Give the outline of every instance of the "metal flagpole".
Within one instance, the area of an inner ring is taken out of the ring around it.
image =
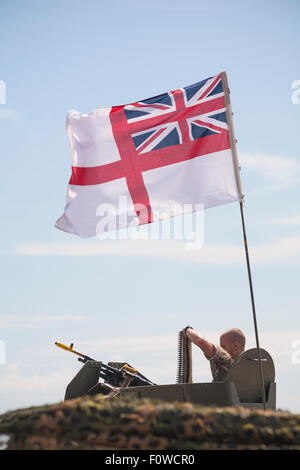
[[[258,352],[259,365],[260,373],[262,397],[265,410],[267,408],[266,401],[264,381],[263,375],[263,371],[261,357],[261,353],[259,345],[258,330],[257,325],[255,305],[251,273],[249,257],[248,248],[247,238],[246,234],[244,218],[243,209],[243,202],[240,202],[240,207],[241,215],[243,230],[244,242],[245,250],[247,265],[248,275],[250,290],[252,306],[254,325],[256,341]]]
[[[227,124],[228,122],[230,142],[232,150],[234,168],[238,189],[240,196],[240,210],[242,223],[244,243],[246,258],[248,275],[251,299],[253,316],[256,344],[258,352],[258,358],[261,386],[262,400],[265,410],[267,408],[263,372],[261,354],[259,343],[258,331],[255,305],[251,273],[247,239],[245,225],[243,209],[243,197],[240,176],[240,169],[237,155],[236,142],[233,125],[231,104],[229,95],[230,93],[226,72],[222,72],[222,79],[224,90]]]

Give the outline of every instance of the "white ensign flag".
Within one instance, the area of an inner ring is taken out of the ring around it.
[[[67,118],[67,128],[71,147],[72,173],[67,192],[67,201],[63,215],[56,222],[56,228],[84,237],[91,237],[104,232],[152,222],[172,216],[194,211],[200,207],[207,208],[242,200],[237,159],[235,152],[226,74],[224,72],[190,86],[127,105],[99,108],[89,114],[82,114],[77,111],[69,111]]]

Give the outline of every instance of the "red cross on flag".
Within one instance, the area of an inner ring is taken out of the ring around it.
[[[63,215],[56,222],[56,228],[84,237],[91,237],[101,233],[153,222],[164,218],[195,211],[198,207],[208,208],[241,200],[242,196],[232,123],[232,118],[226,72],[192,85],[127,105],[98,108],[89,114],[82,114],[77,111],[69,111],[67,118],[67,128],[71,147],[72,171],[67,192],[67,201]]]

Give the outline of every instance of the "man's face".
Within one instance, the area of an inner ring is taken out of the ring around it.
[[[230,335],[222,335],[220,338],[220,345],[227,353],[231,355],[232,359],[233,358],[237,357],[240,353],[241,351],[241,347],[240,345],[237,341],[233,341]]]

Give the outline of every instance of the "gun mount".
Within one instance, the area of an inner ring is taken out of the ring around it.
[[[235,360],[223,382],[195,383],[181,383],[165,385],[156,385],[125,362],[110,362],[106,364],[91,359],[87,360],[79,371],[67,386],[65,394],[65,400],[85,395],[94,395],[100,393],[106,395],[137,398],[153,398],[168,402],[187,402],[207,406],[241,406],[247,408],[264,409],[262,400],[260,379],[258,365],[258,350],[254,348],[246,351]],[[276,394],[275,371],[273,360],[268,352],[260,347],[263,371],[267,408],[276,411]],[[105,382],[100,382],[101,377]]]

